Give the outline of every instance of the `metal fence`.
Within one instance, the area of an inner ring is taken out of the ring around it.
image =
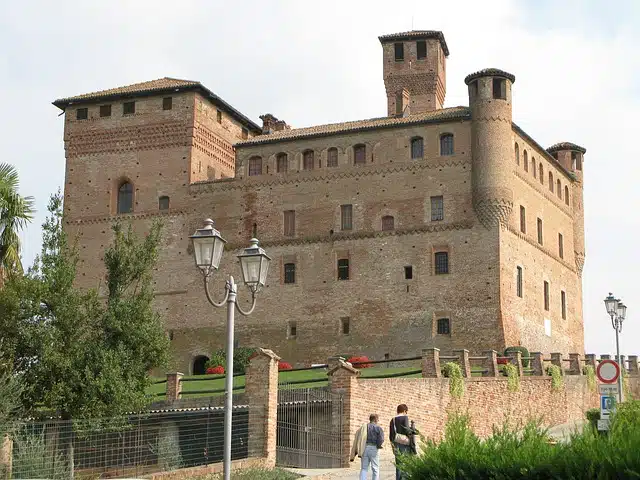
[[[71,469],[82,477],[135,477],[146,474],[220,462],[223,456],[223,409],[218,407],[206,407],[196,409],[167,411],[98,420],[66,421],[55,419],[21,424],[14,437],[12,465],[12,479],[45,478],[51,479],[68,478]],[[232,435],[232,459],[248,458],[248,408],[244,406],[234,407]]]

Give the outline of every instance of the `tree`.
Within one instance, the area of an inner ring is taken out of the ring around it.
[[[23,405],[28,408],[41,407],[56,411],[65,419],[92,418],[118,415],[143,409],[150,401],[145,391],[150,382],[149,371],[165,364],[169,345],[160,316],[152,308],[153,295],[151,273],[157,260],[161,226],[158,222],[152,226],[148,235],[142,240],[137,239],[131,228],[116,224],[113,228],[114,240],[104,254],[107,292],[101,298],[95,290],[82,290],[74,286],[78,257],[75,245],[70,245],[62,226],[62,199],[59,194],[52,197],[49,206],[50,215],[43,226],[43,245],[41,254],[26,275],[10,277],[0,295],[0,329],[3,333],[0,365],[9,365],[12,372],[21,375],[29,387],[22,395]]]
[[[27,223],[32,220],[34,211],[34,202],[32,197],[23,197],[18,194],[18,174],[14,167],[6,163],[0,163],[0,281],[13,272],[22,272],[22,266],[20,256],[20,244],[19,231],[25,227]]]

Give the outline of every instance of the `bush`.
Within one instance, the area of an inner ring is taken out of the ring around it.
[[[461,368],[459,364],[452,362],[448,362],[443,365],[442,372],[445,377],[450,379],[450,395],[455,398],[461,398],[464,393],[464,382]]]
[[[208,367],[206,370],[206,374],[211,375],[215,374],[219,375],[225,373],[225,370],[223,366],[219,365],[219,366],[212,367]]]
[[[205,365],[208,370],[211,367],[225,366],[226,362],[225,351],[223,350],[218,350],[213,353],[209,361]]]
[[[291,364],[287,362],[281,361],[279,361],[278,365],[278,369],[279,371],[284,370],[290,370],[293,368]]]
[[[527,348],[520,346],[513,346],[511,347],[507,347],[504,352],[504,355],[508,357],[510,353],[511,352],[515,352],[520,351],[522,357],[529,357],[531,355],[530,354]],[[522,363],[523,368],[528,368],[530,363],[529,359],[527,358],[525,359],[523,358]]]
[[[369,358],[366,356],[353,356],[349,358],[348,358],[347,362],[352,364],[354,368],[359,369],[368,368],[370,368],[374,365],[365,362],[369,362]]]
[[[601,413],[599,408],[593,408],[588,410],[585,412],[585,416],[588,421],[594,429],[597,429],[597,423],[601,416]]]
[[[233,366],[234,374],[242,374],[246,373],[246,369],[248,366],[251,358],[255,355],[257,349],[246,347],[234,348],[234,355]],[[224,349],[221,349],[214,352],[211,357],[206,366],[211,367],[222,366],[226,368],[226,354]]]

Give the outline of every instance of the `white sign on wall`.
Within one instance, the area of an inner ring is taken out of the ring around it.
[[[550,337],[551,337],[551,320],[545,318],[544,321],[544,326],[545,334]]]

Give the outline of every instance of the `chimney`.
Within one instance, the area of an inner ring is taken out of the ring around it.
[[[271,114],[267,113],[259,117],[263,121],[262,132],[264,134],[269,134],[277,131],[288,130],[292,128],[283,120],[280,120]]]

